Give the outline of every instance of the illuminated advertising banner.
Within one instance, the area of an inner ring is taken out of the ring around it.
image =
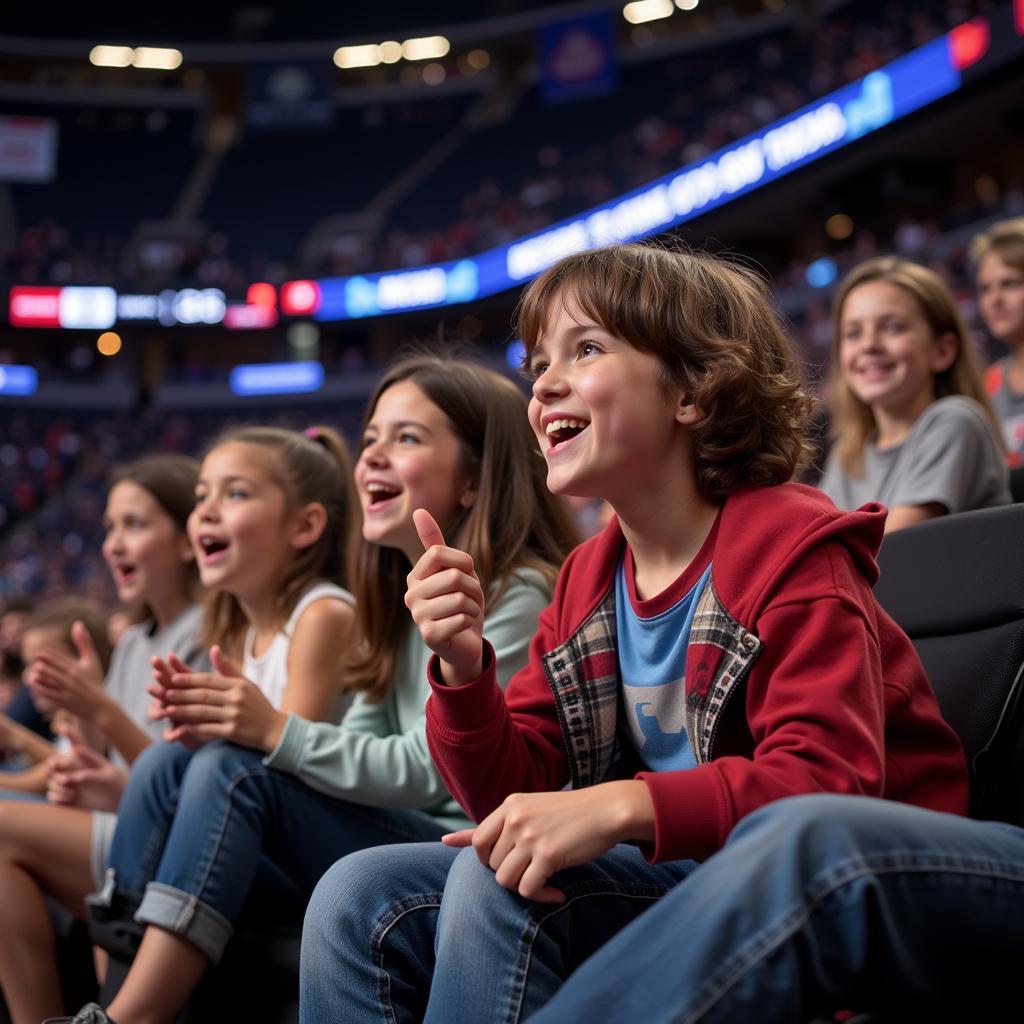
[[[224,293],[217,288],[172,290],[168,289],[158,294],[119,294],[111,287],[45,286],[14,286],[9,293],[9,321],[14,326],[27,327],[106,330],[119,321],[155,321],[165,326],[206,324],[212,325],[224,322],[227,306]]]
[[[244,396],[305,393],[319,390],[324,384],[324,370],[322,365],[315,360],[272,364],[242,364],[232,369],[229,379],[229,386],[236,395]]]
[[[107,329],[113,325],[117,317],[117,295],[112,287],[34,287],[18,286],[11,289],[9,299],[9,318],[12,325],[34,327],[56,327],[68,329]]]
[[[60,327],[59,311],[60,287],[15,286],[9,292],[9,320],[12,325],[23,327]]]
[[[245,302],[236,303],[228,302],[223,321],[226,328],[236,330],[269,329],[278,323],[277,302],[277,290],[271,283],[259,282],[248,286]]]
[[[38,387],[38,377],[36,369],[28,365],[0,364],[0,395],[26,396],[34,394]]]
[[[205,324],[210,325],[219,324],[224,320],[226,309],[226,300],[223,292],[215,287],[202,289],[164,290],[159,296],[158,320],[162,325],[171,326],[177,324],[190,325]]]
[[[285,314],[295,316],[305,316],[311,314],[321,307],[322,297],[318,282],[307,280],[298,280],[285,283],[281,289],[281,309]]]
[[[242,303],[229,303],[225,309],[224,326],[229,329],[241,330],[267,329],[276,325],[278,321],[277,311],[273,307],[261,305]]]
[[[59,306],[59,315],[60,327],[68,329],[93,329],[106,330],[115,324],[117,313],[117,296],[115,290],[109,287],[64,287],[60,289]]]
[[[282,290],[282,310],[287,314],[300,311],[319,321],[337,321],[439,307],[476,300],[521,285],[565,255],[610,243],[640,239],[673,228],[813,162],[960,88],[962,67],[978,58],[953,52],[956,30],[720,151],[611,201],[529,236],[471,258],[409,269],[305,282],[288,282]],[[292,294],[302,302],[289,302]]]

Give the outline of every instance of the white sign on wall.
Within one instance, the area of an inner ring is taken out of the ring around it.
[[[53,180],[56,173],[58,122],[52,118],[13,116],[0,116],[0,181],[16,183],[45,183]]]

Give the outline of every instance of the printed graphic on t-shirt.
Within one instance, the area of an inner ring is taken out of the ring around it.
[[[665,611],[647,618],[639,616],[629,598],[623,563],[616,577],[616,610],[617,650],[624,722],[629,739],[644,764],[653,771],[682,770],[695,767],[696,762],[685,725],[685,671],[690,632],[699,595],[712,575],[710,565],[684,597]]]
[[[685,727],[685,707],[684,676],[659,685],[638,686],[623,682],[622,687],[626,724],[633,745],[646,765],[653,770],[677,770],[696,766]]]

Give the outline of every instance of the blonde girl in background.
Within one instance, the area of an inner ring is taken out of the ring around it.
[[[1010,498],[999,422],[988,400],[972,342],[949,289],[932,270],[896,257],[876,257],[857,266],[841,283],[833,305],[834,334],[832,353],[832,434],[834,441],[819,487],[841,508],[854,509],[871,500],[889,507],[886,532],[903,528],[936,516],[1008,503]]]

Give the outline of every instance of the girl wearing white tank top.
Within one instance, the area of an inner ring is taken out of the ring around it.
[[[334,584],[321,582],[311,585],[298,600],[287,621],[273,637],[265,650],[260,654],[254,653],[257,637],[256,629],[251,625],[245,634],[243,650],[242,675],[256,685],[273,705],[278,708],[283,707],[288,678],[288,657],[293,636],[300,618],[311,605],[324,598],[340,600],[351,606],[353,599],[349,592]],[[341,720],[336,712],[325,717],[325,720]]]
[[[150,822],[129,810],[115,832],[103,890],[88,899],[102,918],[105,897],[123,885],[136,895],[154,878],[164,878],[180,862],[175,836],[192,831],[185,795],[192,790],[226,795],[228,784],[206,785],[206,778],[225,752],[252,753],[214,740],[242,742],[279,733],[290,712],[318,722],[339,722],[342,711],[342,678],[354,621],[354,598],[344,587],[348,554],[359,514],[345,442],[331,428],[317,427],[303,433],[251,425],[224,434],[210,449],[201,464],[188,531],[206,596],[200,647],[209,649],[212,672],[195,672],[175,653],[153,658],[152,719],[167,722],[163,743],[155,743],[137,761],[138,775],[128,785],[162,821],[161,842],[148,842],[146,863],[133,856],[131,868],[116,870],[120,851],[131,848]],[[187,712],[177,715],[174,701],[192,696],[202,700],[209,715],[204,723],[191,725]]]
[[[328,427],[317,427],[301,433],[273,428],[246,427],[228,433],[212,446],[202,463],[189,532],[207,594],[202,641],[209,647],[214,673],[193,674],[174,654],[154,660],[153,717],[170,722],[165,738],[194,746],[213,738],[246,743],[245,729],[258,724],[262,736],[278,733],[290,712],[315,721],[338,721],[343,662],[347,656],[354,620],[354,597],[342,586],[357,513],[351,466],[343,439]],[[173,702],[187,697],[196,688],[205,704],[218,706],[217,719],[192,728],[187,716],[174,714]],[[246,700],[249,689],[256,687],[270,702]],[[173,676],[189,676],[189,688],[173,688]]]

